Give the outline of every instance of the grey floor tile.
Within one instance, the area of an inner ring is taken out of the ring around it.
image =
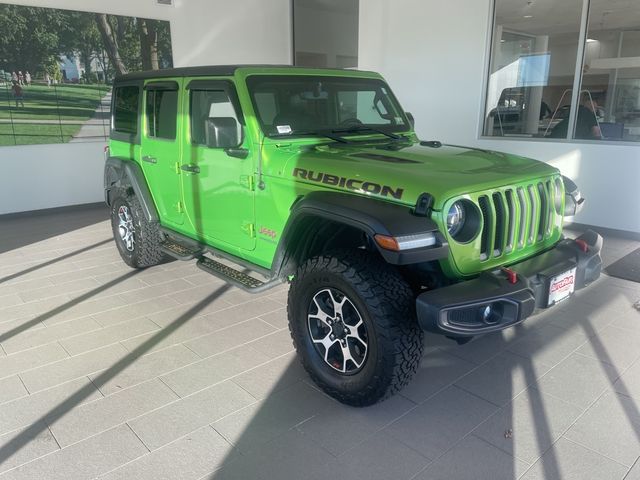
[[[627,472],[628,468],[593,451],[585,448],[568,440],[562,438],[541,457],[521,478],[525,480],[604,480],[621,480]]]
[[[349,478],[359,478],[373,480],[382,480],[395,479],[399,480],[412,478],[430,462],[427,458],[385,433],[380,432],[351,449],[343,453],[338,459],[337,465],[333,466],[337,472],[343,473]],[[336,436],[340,435],[340,430],[336,430]]]
[[[5,434],[0,436],[0,466],[0,474],[37,458],[59,450],[58,444],[48,428],[45,422],[40,421],[31,425],[29,428],[20,430]]]
[[[6,377],[55,362],[69,357],[66,351],[57,343],[53,343],[5,356],[0,358],[0,377]]]
[[[343,454],[368,439],[377,432],[415,407],[414,403],[401,396],[397,395],[382,402],[369,407],[359,408],[347,406],[335,401],[328,402],[327,407],[296,427],[314,442],[319,444],[322,448],[337,456]]]
[[[537,360],[550,365],[555,365],[574,351],[587,341],[587,336],[580,328],[564,329],[549,324],[538,328],[534,329],[521,338],[513,342],[509,345],[508,350],[513,353],[531,358],[535,357]]]
[[[540,361],[535,357],[531,358],[523,357],[506,351],[499,354],[468,374],[456,381],[456,385],[497,405],[501,406],[509,402],[530,385],[534,383],[552,367]]]
[[[476,365],[468,361],[438,349],[429,349],[424,355],[421,361],[418,371],[412,380],[404,389],[400,391],[400,394],[417,403],[422,402],[439,391],[451,384],[472,370]]]
[[[24,331],[2,342],[3,347],[8,354],[14,353],[31,348],[54,342],[61,339],[86,332],[97,330],[102,327],[90,318],[85,318],[70,321],[43,328],[39,328],[34,330],[30,329]]]
[[[295,479],[303,479],[336,478],[336,468],[328,468],[332,476],[326,476],[327,468],[335,465],[335,457],[324,451],[299,432],[291,430],[264,445],[251,456],[245,456],[224,466],[222,470],[213,475],[212,479],[217,480],[221,479],[242,478],[256,480]]]
[[[530,464],[535,462],[572,424],[583,412],[582,409],[549,395],[545,395],[535,388],[530,388],[517,397],[513,402],[502,408],[474,431],[475,435],[506,452]]]
[[[31,393],[60,384],[98,371],[113,366],[128,353],[121,345],[116,344],[71,357],[37,368],[22,373],[21,377],[27,388]]]
[[[146,300],[140,301],[136,303],[128,303],[124,300],[117,297],[106,297],[113,298],[118,302],[117,306],[101,313],[92,312],[91,317],[104,327],[110,326],[125,321],[145,316],[152,313],[168,309],[177,305],[176,301],[167,296]]]
[[[74,398],[78,392],[82,392],[82,396],[73,401],[75,406],[103,397],[100,393],[88,379],[82,378],[37,393],[22,397],[7,403],[0,405],[0,435],[25,426],[45,418],[67,403],[70,398]]]
[[[116,468],[146,453],[147,449],[127,426],[123,425],[58,451],[50,455],[44,456],[6,473],[1,479],[24,480],[42,479],[53,480],[70,480],[94,478],[100,474]]]
[[[289,330],[285,329],[271,333],[257,340],[248,343],[247,346],[258,352],[271,358],[276,358],[288,353],[293,352],[294,348]]]
[[[476,364],[483,363],[505,349],[517,338],[521,336],[521,329],[512,328],[499,332],[480,336],[463,345],[459,345],[453,341],[440,336],[437,339],[439,345],[444,345],[442,348],[448,353]],[[429,346],[428,336],[425,346]]]
[[[147,333],[157,331],[160,327],[152,321],[145,318],[138,318],[102,328],[97,324],[99,328],[87,333],[77,332],[79,334],[69,338],[65,338],[59,342],[71,356],[83,353]]]
[[[456,387],[448,387],[413,410],[389,426],[385,430],[397,439],[410,446],[430,459],[434,459],[449,449],[497,410],[496,406]]]
[[[295,355],[290,354],[271,361],[265,364],[237,376],[233,378],[233,382],[237,384],[256,398],[263,398],[271,393],[288,387],[308,377]]]
[[[260,316],[262,320],[278,329],[283,329],[288,328],[288,321],[286,308],[283,307],[274,311]],[[274,299],[270,297],[272,300]]]
[[[640,480],[640,457],[624,478],[624,480]]]
[[[282,434],[300,424],[304,424],[308,420],[323,415],[333,401],[316,390],[304,383],[300,382],[286,389],[278,391],[264,400],[246,407],[223,418],[213,423],[213,427],[241,452],[248,453],[258,448],[263,444]],[[308,435],[312,440],[317,439],[312,435]]]
[[[618,376],[618,371],[612,366],[586,356],[574,353],[552,369],[538,381],[538,388],[544,393],[550,394],[580,407],[586,408],[607,389],[612,388]]]
[[[588,342],[582,345],[577,351],[579,353],[612,365],[620,372],[626,369],[637,360],[640,358],[640,328],[636,331],[631,331],[611,326],[602,330],[599,335],[590,337]]]
[[[185,345],[192,350],[204,358],[247,343],[251,341],[265,336],[275,331],[274,328],[261,320],[256,318],[205,335],[195,339],[186,341]]]
[[[49,426],[62,448],[90,436],[104,431],[163,406],[178,398],[176,394],[158,380],[151,380],[147,382],[79,406],[71,405],[68,412]]]
[[[17,375],[16,375],[0,380],[0,404],[19,398],[28,394],[28,392],[20,379]]]
[[[616,380],[613,387],[614,390],[625,395],[633,397],[636,401],[640,401],[640,360],[637,361]]]
[[[270,357],[244,347],[240,347],[196,362],[161,377],[163,382],[172,388],[179,396],[185,396],[241,373],[269,361]]]
[[[608,392],[597,401],[571,428],[565,435],[566,438],[589,448],[620,463],[630,467],[640,455],[640,403],[629,397],[612,392]]]
[[[143,441],[149,449],[154,450],[188,433],[215,421],[255,402],[255,398],[239,387],[231,382],[227,381],[165,406],[129,422],[130,426]]]
[[[219,435],[214,429],[207,425],[166,446],[145,455],[105,475],[97,477],[101,480],[172,480],[176,479],[191,480],[199,479],[206,475],[210,474],[225,463],[231,461],[237,457],[230,444]]]
[[[502,451],[471,434],[454,447],[432,463],[415,477],[415,480],[512,480],[520,477],[530,465]]]
[[[176,345],[171,347],[136,358],[135,362],[118,372],[113,372],[109,370],[104,370],[89,375],[89,377],[105,396],[123,389],[146,381],[189,364],[201,358],[182,345]]]

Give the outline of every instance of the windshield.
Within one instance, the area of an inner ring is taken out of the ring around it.
[[[382,80],[363,78],[297,75],[293,76],[253,76],[248,78],[247,82],[250,93],[261,127],[267,136],[324,135],[328,133],[361,134],[405,132],[410,130],[408,120],[387,85]]]

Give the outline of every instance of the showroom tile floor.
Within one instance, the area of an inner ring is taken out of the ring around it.
[[[411,385],[389,401],[364,409],[347,408],[320,393],[295,361],[286,325],[286,286],[254,297],[224,284],[187,263],[172,262],[142,271],[129,270],[120,260],[112,240],[106,209],[94,207],[67,212],[0,218],[0,479],[324,479],[598,479],[640,480],[640,313],[631,306],[640,299],[640,285],[606,276],[572,300],[513,329],[459,346],[441,337],[429,336],[421,370]],[[638,242],[608,237],[603,258],[609,263],[638,247]]]

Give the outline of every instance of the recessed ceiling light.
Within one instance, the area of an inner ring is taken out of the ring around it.
[[[589,43],[596,42],[599,40],[589,38],[588,37],[586,41]]]
[[[531,18],[534,16],[532,15],[524,15],[523,18],[528,18],[526,19]]]

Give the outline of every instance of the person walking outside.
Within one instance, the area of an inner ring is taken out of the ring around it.
[[[24,84],[24,76],[22,72],[23,71],[18,71],[18,82],[20,86],[23,86]]]
[[[31,80],[32,82],[31,75],[27,70],[25,73],[25,81],[27,86],[31,86]]]
[[[22,87],[20,86],[18,82],[13,82],[12,89],[12,90],[16,104],[16,108],[19,108],[20,106],[25,107],[24,102],[24,95]]]

